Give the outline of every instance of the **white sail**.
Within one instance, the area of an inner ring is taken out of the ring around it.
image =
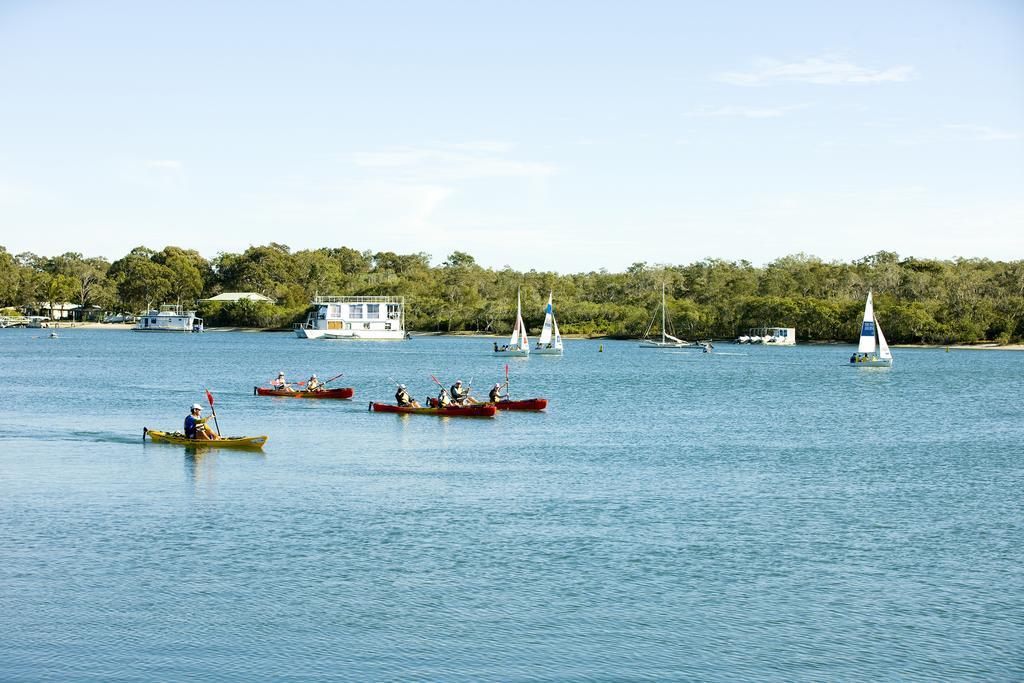
[[[858,353],[869,354],[873,354],[876,346],[875,340],[876,336],[875,330],[876,326],[874,318],[872,295],[870,291],[867,297],[862,323],[861,332],[858,348]]]
[[[553,327],[554,329],[554,347],[562,350],[563,346],[558,327],[557,322],[552,314]]]
[[[546,307],[545,317],[542,330],[538,342],[539,346],[544,346],[551,342],[553,327],[553,293],[549,293],[549,300]]]
[[[521,313],[521,292],[517,292],[517,315],[516,322],[509,340],[509,347],[515,347],[519,345],[523,323]]]
[[[880,350],[879,357],[884,360],[892,360],[892,355],[881,328],[880,324],[875,319],[875,326],[878,334],[879,350]]]
[[[678,344],[685,344],[686,342],[665,332],[663,335],[663,337],[673,341],[674,342]]]

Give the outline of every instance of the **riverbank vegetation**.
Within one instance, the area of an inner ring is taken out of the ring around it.
[[[555,293],[556,313],[563,333],[621,337],[641,337],[659,309],[662,283],[666,286],[668,312],[676,335],[689,339],[732,338],[750,328],[773,325],[796,327],[800,340],[854,340],[867,290],[874,290],[877,313],[892,343],[968,343],[987,340],[1005,342],[1024,340],[1024,261],[917,259],[883,251],[848,263],[823,261],[803,254],[787,256],[759,268],[745,261],[708,259],[685,265],[634,264],[624,272],[595,271],[575,274],[483,268],[468,254],[456,251],[436,266],[425,253],[361,252],[346,247],[296,251],[275,243],[206,259],[195,251],[169,246],[157,251],[140,246],[114,262],[70,252],[50,258],[29,253],[13,255],[0,246],[0,307],[43,309],[51,302],[69,302],[106,311],[137,313],[164,302],[190,305],[221,292],[255,292],[271,297],[275,302],[200,302],[199,309],[208,326],[285,327],[304,319],[310,298],[317,294],[406,296],[408,330],[508,332],[513,320],[517,288],[522,288],[525,321],[534,331],[541,326],[548,290]]]

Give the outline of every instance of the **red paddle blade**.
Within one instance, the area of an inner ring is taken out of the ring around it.
[[[207,399],[212,409],[214,405],[214,398],[211,393],[208,389],[205,389],[206,393]]]

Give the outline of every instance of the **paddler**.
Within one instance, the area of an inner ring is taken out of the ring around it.
[[[281,390],[290,392],[294,391],[286,380],[284,371],[280,371],[276,379],[271,382],[271,386],[276,390]]]
[[[395,395],[396,402],[399,407],[407,407],[420,408],[421,406],[417,401],[413,400],[409,393],[405,384],[399,384],[398,389]]]
[[[200,418],[202,407],[198,404],[193,404],[184,422],[184,428],[185,436],[190,439],[201,440],[216,440],[220,438],[206,427],[206,421],[210,418]]]
[[[462,405],[476,402],[473,398],[469,396],[469,390],[463,387],[461,380],[457,380],[450,390],[450,395],[453,402]]]
[[[502,386],[507,387],[507,383],[503,385],[499,383],[495,383],[489,393],[489,402],[496,403],[509,400],[508,399],[507,391],[504,395],[500,394]]]
[[[305,391],[312,392],[323,391],[323,385],[318,379],[316,374],[313,374],[307,382],[305,387]]]
[[[452,401],[447,390],[442,387],[440,392],[437,398],[436,405],[437,408],[443,409],[449,406],[452,402]]]

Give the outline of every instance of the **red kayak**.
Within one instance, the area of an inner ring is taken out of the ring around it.
[[[530,399],[507,401],[501,401],[496,403],[476,404],[471,405],[493,405],[498,410],[521,411],[542,411],[546,409],[549,400],[542,398],[532,398]],[[428,405],[435,408],[437,399],[433,398],[429,398]]]
[[[544,398],[530,398],[532,399],[501,401],[493,404],[497,410],[526,411],[541,411],[545,410],[548,404],[548,400]]]
[[[480,404],[461,406],[451,405],[445,408],[429,407],[404,407],[391,404],[379,403],[370,403],[370,409],[374,412],[432,415],[443,416],[478,417],[494,417],[497,411],[493,404]]]
[[[254,395],[263,396],[274,396],[296,398],[321,399],[351,399],[354,395],[354,388],[349,388],[326,389],[319,391],[294,391],[290,392],[285,390],[273,389],[261,387],[254,387]]]

